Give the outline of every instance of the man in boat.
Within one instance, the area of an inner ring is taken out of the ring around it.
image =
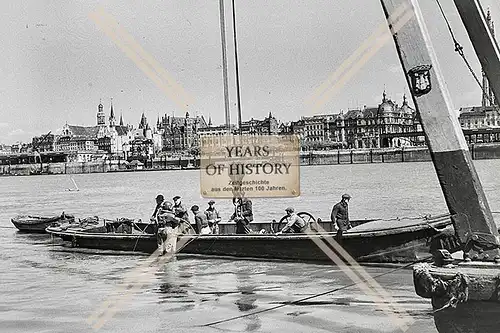
[[[342,241],[343,233],[352,227],[349,220],[348,209],[348,204],[351,197],[349,194],[343,194],[340,202],[334,205],[331,214],[331,221],[339,228],[336,235],[336,239],[339,243]]]
[[[211,229],[210,229],[208,220],[206,215],[200,211],[199,206],[195,205],[194,204],[191,208],[191,209],[194,215],[194,218],[197,230],[196,230],[198,234],[209,234],[211,233]]]
[[[171,202],[164,201],[162,205],[158,210],[156,217],[157,229],[157,243],[160,254],[164,255],[168,252],[172,252],[176,250],[176,244],[178,232],[178,227],[181,223],[181,219],[176,217],[173,210],[173,206]]]
[[[164,196],[162,194],[158,194],[155,199],[156,201],[156,205],[153,213],[151,219],[152,221],[155,220],[160,209],[162,207],[165,202]]]
[[[233,205],[235,205],[235,211],[231,217],[229,221],[234,221],[236,224],[236,234],[247,234],[252,233],[248,225],[253,219],[252,202],[248,198],[239,198],[233,198]]]
[[[289,207],[285,209],[287,217],[286,218],[287,223],[286,224],[282,229],[282,230],[277,233],[278,235],[284,233],[304,233],[308,230],[308,225],[306,221],[295,213],[293,207]]]
[[[210,200],[208,203],[209,207],[205,210],[205,214],[207,218],[210,227],[213,234],[218,234],[219,232],[219,228],[218,224],[221,220],[219,213],[215,207],[214,208],[215,202],[214,200]]]
[[[177,217],[186,221],[189,221],[189,216],[188,211],[185,207],[181,202],[181,198],[180,196],[176,196],[173,198],[174,204],[173,209],[176,217]]]

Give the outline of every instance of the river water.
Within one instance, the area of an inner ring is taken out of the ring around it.
[[[392,298],[399,317],[405,319],[405,325],[383,311],[383,302],[373,291],[367,292],[357,285],[312,299],[297,305],[287,305],[274,310],[258,314],[254,312],[349,285],[353,281],[337,266],[271,261],[234,260],[181,255],[168,262],[155,264],[153,273],[142,288],[124,291],[120,286],[134,268],[148,259],[146,255],[121,255],[72,249],[45,235],[22,234],[13,229],[9,219],[18,214],[58,214],[63,211],[83,217],[94,215],[109,218],[124,217],[148,219],[153,210],[155,194],[162,193],[168,198],[179,194],[188,206],[195,204],[205,208],[207,200],[200,197],[199,170],[72,175],[80,191],[66,191],[74,185],[67,175],[12,177],[0,177],[0,332],[217,332],[402,332],[436,332],[430,312],[430,302],[414,295],[411,270],[393,271],[389,268],[365,267],[366,271],[373,276],[386,274],[376,279]],[[292,199],[253,199],[255,220],[268,220],[281,217],[286,207],[292,205],[298,210],[308,211],[317,217],[327,218],[333,205],[345,191],[351,194],[350,218],[388,218],[446,213],[446,206],[431,163],[382,164],[301,167],[301,197]],[[493,212],[500,211],[500,160],[474,161]],[[229,218],[232,208],[231,200],[219,200],[217,204],[224,219]],[[246,317],[206,327],[202,325],[240,315]],[[114,312],[106,312],[105,302],[111,299],[116,307]],[[101,321],[90,321],[91,315],[109,314]]]

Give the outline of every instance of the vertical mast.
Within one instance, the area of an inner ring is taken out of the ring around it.
[[[458,120],[458,116],[454,110],[439,67],[417,0],[380,0],[392,34],[397,52],[408,83],[417,112],[419,113],[434,166],[450,213],[457,233],[464,244],[464,255],[485,260],[500,257],[498,232],[481,184],[472,160]]]
[[[227,53],[226,40],[225,17],[225,11],[224,0],[219,0],[220,18],[221,32],[222,54],[223,83],[224,95],[225,117],[226,126],[228,133],[230,130],[230,121],[229,98],[228,84],[227,61]]]
[[[239,70],[238,56],[237,49],[237,36],[236,29],[237,31],[236,23],[235,4],[235,0],[232,0],[232,8],[233,30],[234,45],[235,61],[236,82],[237,94],[238,117],[238,126],[240,136],[242,133],[241,125],[242,123],[241,102],[240,93]]]
[[[455,5],[460,15],[484,72],[488,80],[489,86],[483,87],[484,94],[486,95],[483,99],[492,97],[491,104],[498,102],[495,97],[500,95],[500,51],[494,37],[494,33],[486,16],[478,0],[454,0]],[[493,89],[493,96],[488,92]]]

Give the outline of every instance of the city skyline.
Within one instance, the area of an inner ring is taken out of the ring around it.
[[[156,128],[158,119],[161,123],[163,116],[172,116],[172,113],[159,113],[157,118],[153,118],[145,112],[141,113],[139,121],[128,121],[122,118],[122,114],[116,111],[116,106],[113,101],[112,97],[107,105],[101,98],[95,108],[93,123],[76,123],[66,122],[62,124],[54,131],[50,130],[51,134],[56,135],[60,135],[65,125],[79,126],[86,127],[90,127],[98,125],[98,119],[97,121],[99,106],[103,105],[104,119],[104,124],[111,126],[110,122],[111,110],[113,105],[113,113],[116,124],[123,122],[123,126],[130,126],[135,129],[141,128],[140,127],[143,115],[145,116],[148,124],[152,128]],[[377,108],[383,101],[382,99],[388,98],[386,99],[394,102],[396,106],[401,106],[404,101],[409,102],[409,99],[402,95],[400,102],[398,99],[392,98],[385,91],[381,94],[379,102],[375,105],[363,105],[363,107],[355,108],[350,108],[343,110],[339,110],[336,112],[326,112],[319,114],[315,114],[315,116],[324,115],[338,115],[356,110],[362,110],[365,108]],[[278,124],[288,124],[314,115],[298,115],[298,118],[282,119],[277,118],[271,111],[272,116],[277,120]],[[0,144],[4,144],[8,145],[22,143],[31,143],[33,137],[44,136],[49,130],[36,134],[24,141],[19,140],[15,142],[11,143],[0,142]],[[211,118],[202,114],[196,115],[205,119],[206,123],[213,127],[224,127],[226,123],[213,123],[213,120],[210,125]],[[253,119],[258,120],[262,120],[268,118],[270,114],[269,114],[259,119],[252,117],[242,119],[242,122],[245,123]],[[175,115],[175,117],[184,118],[184,115]],[[232,125],[237,126],[233,120]],[[414,107],[410,104],[412,108]]]
[[[109,114],[109,100],[112,96],[117,117],[122,114],[125,122],[137,126],[143,111],[152,124],[165,113],[180,116],[184,113],[138,69],[88,17],[98,7],[98,1],[57,6],[20,1],[4,7],[4,19],[0,25],[6,31],[13,31],[13,35],[1,37],[6,50],[1,56],[5,74],[0,80],[2,111],[0,143],[28,142],[31,137],[56,130],[66,123],[87,125],[94,123],[97,103],[101,97],[105,105],[105,112]],[[315,90],[385,19],[378,3],[361,4],[361,0],[335,4],[329,1],[295,2],[277,0],[270,3],[236,3],[243,120],[252,118],[262,119],[271,111],[278,119],[294,120],[314,114],[305,101]],[[220,38],[217,1],[160,2],[142,5],[126,5],[116,1],[108,1],[103,8],[112,16],[193,96],[195,103],[187,109],[191,115],[201,115],[217,124],[224,124]],[[399,103],[408,90],[392,43],[388,43],[316,114],[330,114],[360,107],[378,105],[384,87],[389,97]],[[424,3],[422,7],[456,111],[465,106],[480,105],[481,93],[460,57],[453,51],[453,44],[435,4]],[[480,74],[479,64],[455,9],[451,2],[444,7],[455,33],[476,73]],[[231,108],[232,123],[236,123],[233,59],[229,57],[230,66]],[[500,7],[492,1],[481,1],[484,7],[489,7],[494,21],[499,21]],[[229,35],[232,25],[227,21]],[[228,55],[233,54],[229,44]]]

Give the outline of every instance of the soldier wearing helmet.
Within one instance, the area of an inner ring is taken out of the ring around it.
[[[176,196],[172,199],[174,203],[173,208],[176,217],[177,217],[188,222],[189,222],[189,216],[187,208],[184,205],[181,201],[181,197],[180,196]]]
[[[173,206],[171,202],[165,201],[164,197],[160,193],[156,198],[157,205],[153,214],[152,221],[155,221],[156,227],[157,244],[161,255],[170,252],[175,251],[177,235],[177,231],[180,219],[175,217],[173,210]]]
[[[285,209],[286,215],[286,225],[276,234],[289,233],[305,233],[308,227],[307,223],[301,217],[296,214],[295,215],[295,211],[293,207],[289,207]]]
[[[151,217],[151,221],[155,220],[158,214],[160,209],[163,205],[165,201],[164,197],[162,194],[158,194],[155,198],[156,204],[154,211]]]
[[[343,233],[352,227],[349,220],[348,208],[348,204],[351,197],[349,194],[343,194],[340,202],[334,205],[331,214],[331,221],[337,225],[338,229],[336,237],[338,242],[340,243],[342,239]]]

